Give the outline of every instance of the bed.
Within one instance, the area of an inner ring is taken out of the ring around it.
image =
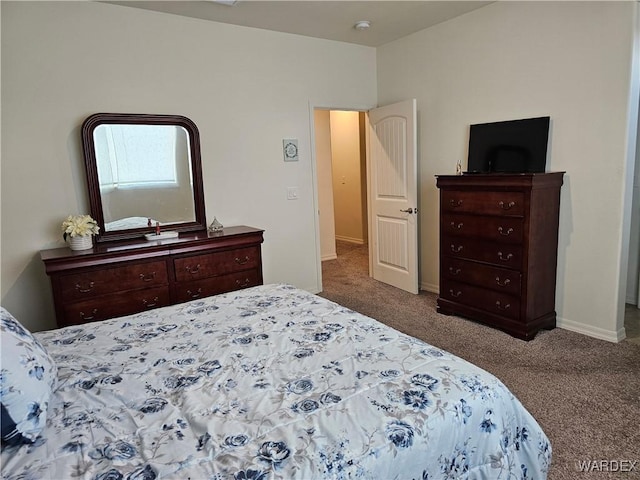
[[[31,349],[41,356],[40,383],[50,383],[50,394],[36,412],[30,406],[31,430],[16,420],[13,436],[6,439],[3,425],[2,479],[153,479],[157,478],[235,480],[300,479],[545,479],[551,460],[550,442],[532,416],[497,378],[462,359],[330,301],[286,284],[261,286],[101,322],[30,334],[5,310],[2,315],[3,423],[5,401],[9,402],[6,366],[16,363],[17,353],[5,348],[5,336],[32,336]]]

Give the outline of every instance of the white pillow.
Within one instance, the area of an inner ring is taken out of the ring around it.
[[[1,363],[0,368],[1,439],[2,449],[10,445],[18,445],[34,442],[46,425],[47,410],[51,394],[57,383],[57,368],[54,362],[40,342],[5,309],[0,306]]]

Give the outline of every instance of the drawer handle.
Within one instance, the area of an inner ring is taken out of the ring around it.
[[[455,291],[452,289],[450,289],[449,292],[452,297],[457,298],[462,294],[462,292],[458,290],[459,291]]]
[[[502,261],[506,262],[509,261],[513,258],[513,254],[510,253],[505,256],[504,256],[502,252],[498,252],[498,258]]]
[[[93,290],[94,284],[94,282],[89,282],[88,286],[86,287],[81,286],[78,282],[75,286],[76,290],[80,293],[87,293]]]
[[[501,302],[499,300],[497,301],[496,302],[496,307],[500,310],[504,311],[510,308],[510,304],[505,304],[507,305],[502,306]]]
[[[195,274],[199,272],[200,268],[200,264],[197,264],[195,267],[187,266],[185,268],[188,273]]]
[[[244,265],[248,263],[250,259],[248,256],[245,256],[244,259],[242,259],[238,257],[235,258],[235,262],[240,265]]]
[[[450,199],[449,202],[450,206],[454,208],[460,207],[462,205],[463,201],[459,199],[458,200]]]
[[[515,206],[516,204],[515,202],[511,201],[505,204],[505,202],[501,201],[500,201],[498,205],[499,205],[501,209],[505,210],[509,210]]]
[[[449,267],[449,270],[450,274],[455,276],[461,273],[461,269],[458,268],[454,269],[453,267]]]
[[[463,226],[463,222],[461,222],[457,224],[455,222],[451,222],[450,225],[452,228],[460,230]]]
[[[496,277],[496,281],[497,285],[501,287],[505,287],[509,285],[511,282],[511,280],[507,278],[502,282],[501,283],[500,277]]]
[[[462,251],[464,247],[462,245],[456,246],[453,244],[451,244],[450,247],[452,252],[457,253],[461,252]]]
[[[202,289],[201,288],[197,288],[199,289],[195,292],[190,291],[192,290],[187,290],[187,292],[188,296],[195,299],[200,297],[202,293]]]
[[[508,236],[514,232],[513,228],[509,228],[505,231],[501,225],[499,228],[498,226],[498,232],[503,236]]]
[[[83,321],[90,321],[94,320],[98,311],[98,309],[94,309],[91,314],[91,316],[85,316],[85,314],[84,312],[80,312],[80,316]]]
[[[250,280],[247,278],[246,277],[244,281],[238,280],[236,280],[236,285],[242,288],[250,285]]]
[[[159,298],[156,295],[152,302],[154,303],[150,303],[145,299],[143,299],[143,303],[145,307],[150,308],[157,306]]]
[[[139,277],[142,281],[147,282],[151,281],[155,278],[156,274],[156,272],[154,271],[147,275],[146,275],[143,273],[140,274]]]

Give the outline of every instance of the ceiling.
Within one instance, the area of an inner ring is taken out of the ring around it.
[[[250,1],[239,0],[232,6],[222,4],[212,0],[195,1],[191,0],[172,1],[168,0],[129,0],[125,1],[109,1],[109,3],[213,21],[333,40],[376,47],[434,25],[482,7],[493,2],[487,1],[459,1],[455,0],[439,1],[340,1],[336,0],[270,1],[266,0]],[[355,28],[355,23],[362,20],[368,20],[371,24],[370,28],[362,31]]]

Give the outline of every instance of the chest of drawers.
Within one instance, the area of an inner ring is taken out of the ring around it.
[[[480,174],[456,176],[437,176],[437,185],[440,190],[440,292],[437,302],[438,313],[458,315],[485,323],[505,331],[518,338],[529,340],[542,328],[555,328],[555,296],[560,190],[563,180],[563,172],[533,174]]]
[[[248,287],[262,284],[261,244],[263,240],[263,231],[251,227],[239,226],[226,228],[220,233],[183,234],[179,238],[156,241],[129,241],[105,243],[86,251],[72,251],[67,248],[44,250],[41,255],[47,273],[51,279],[57,322],[59,327],[107,319]]]

